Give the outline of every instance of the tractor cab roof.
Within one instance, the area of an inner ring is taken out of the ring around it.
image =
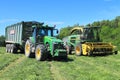
[[[36,22],[35,23],[32,27],[33,28],[38,27],[36,28],[48,29],[54,29],[56,27],[47,26],[49,25],[44,25],[44,23]]]

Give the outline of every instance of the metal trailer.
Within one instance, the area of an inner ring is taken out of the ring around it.
[[[31,36],[32,34],[32,25],[38,24],[40,22],[31,21],[27,22],[21,21],[23,22],[20,22],[16,24],[11,25],[6,27],[5,31],[6,41],[5,39],[6,47],[6,52],[12,53],[16,53],[19,49],[22,53],[24,50],[25,43],[27,39],[27,38]]]

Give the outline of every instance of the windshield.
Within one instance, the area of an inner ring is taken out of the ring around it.
[[[98,29],[92,29],[86,28],[88,29],[84,29],[84,33],[83,34],[85,38],[84,39],[84,40],[91,41],[99,41],[100,40],[99,36],[99,32]]]
[[[37,35],[44,36],[55,36],[53,35],[54,33],[54,29],[40,29],[37,31]]]

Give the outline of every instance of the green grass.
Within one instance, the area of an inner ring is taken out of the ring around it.
[[[56,69],[60,72],[61,76],[65,77],[66,80],[119,80],[120,78],[120,63],[119,58],[115,58],[119,56],[120,56],[119,54],[117,55],[112,55],[104,57],[89,57],[83,56],[78,58],[78,57],[72,55],[68,57],[74,60],[74,61],[69,62],[65,63],[61,62],[53,62],[54,67],[56,67]]]
[[[120,80],[120,54],[115,55],[103,56],[92,57],[82,56],[78,57],[74,55],[69,55],[69,58],[67,62],[65,61],[37,61],[33,58],[27,58],[23,55],[25,54],[13,54],[5,53],[5,48],[0,48],[0,80]]]

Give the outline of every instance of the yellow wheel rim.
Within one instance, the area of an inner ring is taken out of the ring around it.
[[[41,57],[41,50],[38,48],[36,52],[36,57],[39,58]]]
[[[30,45],[28,44],[27,43],[25,49],[27,54],[29,54],[30,49]]]
[[[80,46],[77,46],[76,49],[76,54],[79,55],[80,53]]]

